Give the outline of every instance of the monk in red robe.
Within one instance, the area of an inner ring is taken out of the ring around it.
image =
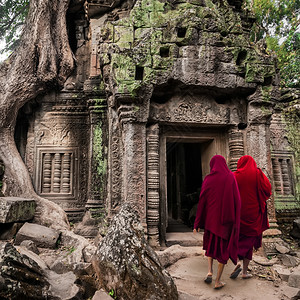
[[[269,226],[267,215],[266,201],[271,195],[271,185],[268,179],[257,165],[254,159],[250,155],[245,155],[238,160],[237,169],[234,173],[239,188],[241,199],[241,210],[240,231],[238,256],[240,260],[243,260],[243,267],[242,278],[247,279],[252,277],[252,275],[248,273],[248,266],[253,254],[253,248],[257,250],[262,244],[262,232],[270,227]],[[234,279],[236,278],[241,270],[240,264],[238,264],[230,277]]]
[[[215,155],[210,162],[210,173],[205,178],[202,185],[194,226],[194,233],[204,228],[203,249],[206,250],[205,254],[208,258],[208,274],[204,281],[207,283],[212,283],[213,267],[213,259],[218,260],[218,269],[215,281],[215,289],[220,289],[226,284],[220,281],[224,266],[230,258],[234,264],[237,264],[237,257],[240,220],[240,210],[241,206],[238,188],[234,175],[228,168],[224,157],[220,155]]]

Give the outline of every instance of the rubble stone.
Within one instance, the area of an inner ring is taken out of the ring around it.
[[[37,247],[46,248],[55,248],[60,234],[60,232],[56,230],[43,226],[36,224],[29,223],[25,223],[18,232],[16,236],[15,244],[19,246],[21,242],[25,240],[29,240],[34,241]]]
[[[299,294],[299,288],[292,287],[288,286],[284,286],[282,290],[283,294],[285,297],[280,298],[283,299],[298,300],[300,299],[296,296]]]
[[[105,291],[101,290],[100,290],[96,291],[96,292],[93,297],[92,300],[109,300],[113,299],[112,297],[108,295]]]
[[[124,300],[156,299],[157,300],[174,300],[178,299],[178,295],[176,286],[172,278],[165,269],[161,266],[158,256],[146,241],[143,228],[139,221],[138,214],[129,203],[125,203],[121,208],[119,213],[114,217],[106,235],[97,247],[97,251],[92,262],[101,286],[108,292],[113,290],[117,299]]]
[[[87,262],[91,262],[93,256],[97,248],[89,243],[87,239],[81,236],[74,234],[73,232],[64,230],[61,233],[60,253],[57,258],[52,264],[50,268],[58,273],[64,273],[68,271],[73,271],[75,266],[81,263]]]
[[[5,242],[0,242],[0,277],[3,284],[0,283],[0,299],[47,299],[49,284],[45,278],[43,270],[36,262],[26,255],[25,257],[20,253],[17,250],[12,244]]]
[[[281,265],[274,265],[273,268],[279,275],[282,280],[288,282],[290,274],[291,274],[291,271],[287,268],[286,268]]]
[[[156,251],[156,252],[163,267],[167,267],[173,264],[180,259],[181,259],[193,256],[197,256],[201,255],[201,252],[205,252],[199,247],[185,247],[178,245],[174,245],[170,247],[169,247],[163,251]]]
[[[29,250],[33,252],[38,255],[39,253],[39,251],[37,247],[33,241],[29,240],[25,240],[21,242],[20,245],[20,246],[24,247]]]
[[[298,265],[299,261],[299,259],[293,256],[286,254],[281,254],[279,255],[278,256],[278,257],[282,264],[287,267],[294,267]]]
[[[16,197],[0,197],[0,223],[10,223],[14,222],[27,221],[33,219],[35,212],[36,204],[35,200]]]
[[[282,245],[276,244],[275,247],[278,252],[282,254],[286,254],[290,252],[290,250],[286,247]]]
[[[296,271],[296,272],[291,273],[289,277],[288,284],[288,285],[292,287],[299,288],[300,290],[300,271]]]
[[[290,234],[295,238],[296,238],[300,239],[300,218],[296,219],[293,222],[293,228]]]

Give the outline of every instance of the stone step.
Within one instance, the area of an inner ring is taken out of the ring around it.
[[[166,234],[166,246],[169,247],[176,244],[187,247],[196,246],[202,246],[203,244],[203,234],[202,232],[194,234],[193,232],[170,232]]]

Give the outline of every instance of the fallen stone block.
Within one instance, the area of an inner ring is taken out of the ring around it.
[[[149,245],[146,240],[143,227],[139,221],[138,213],[132,205],[126,202],[122,207],[117,215],[113,219],[106,235],[97,247],[97,251],[92,262],[98,279],[100,284],[107,292],[114,291],[114,297],[121,300],[138,300],[145,299],[168,300],[178,300],[178,294],[176,286],[171,276],[162,266],[156,253]]]
[[[297,294],[291,297],[291,300],[299,300],[300,298],[300,290],[299,288]]]
[[[286,247],[282,245],[276,244],[275,247],[278,252],[282,254],[286,254],[290,252],[290,250]]]
[[[162,251],[156,251],[156,252],[163,267],[167,268],[169,266],[175,263],[180,259],[186,258],[188,257],[204,255],[204,251],[199,247],[185,247],[178,245],[174,245]]]
[[[299,263],[299,259],[293,256],[286,254],[281,254],[279,255],[278,256],[278,257],[282,264],[287,267],[294,267],[298,265]]]
[[[0,282],[0,299],[47,299],[49,284],[44,277],[44,271],[37,262],[31,259],[28,255],[24,255],[18,251],[12,244],[4,242],[0,242],[0,278],[3,278],[5,283],[2,287]],[[40,294],[39,298],[35,297]],[[30,254],[34,256],[34,252]],[[46,295],[43,297],[40,295]]]
[[[34,216],[36,207],[36,203],[35,200],[16,197],[0,197],[0,223],[10,223],[31,220]]]
[[[105,291],[101,290],[100,290],[96,291],[96,292],[93,297],[92,300],[109,300],[113,299],[112,297],[108,295]]]
[[[9,240],[13,239],[16,234],[21,227],[22,227],[24,223],[8,223],[4,224],[1,224],[0,235],[0,240]]]
[[[256,255],[253,255],[253,261],[258,264],[264,266],[271,266],[278,261],[276,258],[272,258],[271,260],[267,259],[267,258]]]
[[[60,232],[56,230],[43,226],[36,224],[29,223],[25,223],[18,232],[16,236],[15,244],[20,245],[22,241],[29,240],[33,241],[36,245],[37,247],[46,248],[55,248],[58,239],[60,234]]]
[[[39,253],[39,251],[37,247],[33,241],[29,240],[25,240],[21,242],[20,246],[25,248],[30,251],[33,252],[38,255]]]
[[[77,278],[76,277],[74,273],[70,272],[63,274],[58,274],[52,271],[48,271],[47,274],[47,278],[50,284],[49,293],[50,293],[55,297],[59,299],[83,299],[82,291],[79,286],[75,283]]]
[[[293,222],[293,228],[291,232],[290,231],[290,235],[294,237],[295,238],[300,238],[300,218],[296,219]]]
[[[294,272],[290,274],[288,282],[288,285],[291,287],[300,288],[300,272],[298,271],[299,272]]]
[[[289,277],[291,273],[291,271],[287,268],[282,267],[284,266],[278,265],[274,265],[273,268],[278,274],[282,280],[288,282]]]
[[[280,298],[283,299],[288,299],[295,300],[300,298],[297,298],[298,293],[299,295],[299,288],[292,287],[288,286],[284,286],[282,289],[282,293],[284,297]]]
[[[60,254],[50,267],[53,270],[58,273],[64,273],[68,271],[73,271],[76,265],[85,262],[91,262],[93,256],[97,249],[96,247],[90,244],[88,240],[81,236],[77,235],[70,231],[63,230],[61,233],[61,241],[59,249],[61,252]]]

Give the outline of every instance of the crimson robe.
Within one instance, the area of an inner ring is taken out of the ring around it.
[[[240,201],[240,197],[237,184],[233,173],[228,169],[225,158],[220,155],[215,155],[210,162],[210,173],[205,178],[203,182],[199,199],[194,227],[196,229],[200,228],[205,230],[205,234],[210,236],[210,240],[209,245],[205,245],[206,240],[204,236],[204,249],[211,253],[219,253],[215,255],[224,258],[219,260],[220,257],[215,257],[219,262],[226,263],[224,257],[230,258],[236,265],[240,220],[240,209],[241,205]],[[205,247],[213,247],[219,249],[205,249]],[[220,253],[225,251],[229,253]],[[221,241],[222,245],[219,244]]]
[[[268,179],[261,170],[257,166],[255,161],[250,155],[245,155],[238,160],[237,169],[234,173],[239,188],[241,199],[241,215],[240,234],[247,236],[260,236],[264,230],[268,229],[269,225],[267,216],[266,201],[271,195],[271,185]]]

